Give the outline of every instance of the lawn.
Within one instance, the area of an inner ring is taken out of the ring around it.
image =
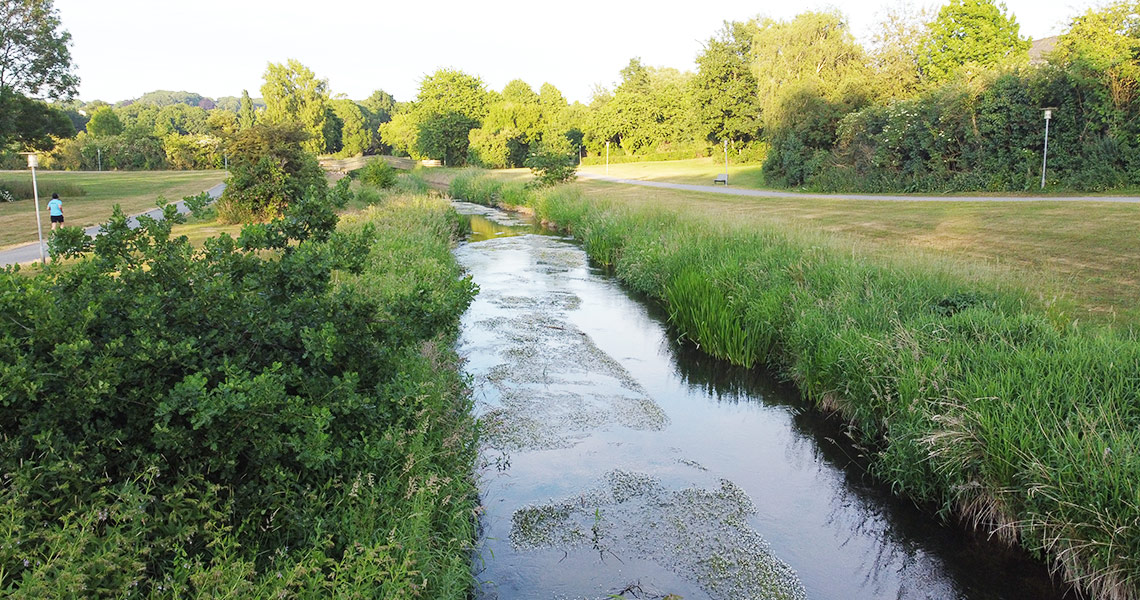
[[[110,216],[114,205],[118,203],[127,214],[143,212],[154,207],[157,199],[163,197],[171,201],[181,200],[185,196],[195,195],[223,181],[226,175],[224,170],[208,171],[64,172],[37,172],[38,187],[40,195],[40,217],[45,230],[51,228],[45,206],[53,191],[53,187],[81,188],[86,194],[79,196],[61,195],[67,225],[84,227],[101,223]],[[35,208],[32,201],[23,200],[10,203],[0,203],[0,247],[32,241],[37,238]],[[30,179],[30,171],[5,171],[0,173],[0,184]]]
[[[726,170],[723,160],[713,157],[683,160],[612,164],[608,168],[608,176],[617,178],[689,184],[694,185],[712,185],[715,177]],[[728,169],[729,184],[736,187],[760,189],[766,188],[761,164],[745,164],[743,165],[730,165]],[[607,175],[607,167],[603,165],[584,165],[579,168],[579,172],[598,175]]]

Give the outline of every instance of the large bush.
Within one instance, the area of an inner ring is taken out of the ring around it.
[[[199,252],[170,230],[181,218],[169,207],[163,221],[146,220],[134,231],[119,211],[93,242],[94,254],[64,269],[50,267],[38,278],[0,272],[0,574],[0,594],[10,597],[203,596],[394,597],[417,586],[433,597],[465,598],[469,579],[471,429],[459,379],[445,349],[474,290],[451,259],[447,244],[458,222],[438,205],[410,204],[368,216],[340,232],[326,196],[318,190],[291,203],[281,220],[247,227],[238,240],[225,236],[207,241]],[[79,236],[56,236],[52,253],[67,256],[93,245]]]
[[[314,157],[302,149],[302,144],[309,135],[294,124],[263,124],[259,123],[240,132],[230,147],[231,174],[219,203],[219,215],[233,223],[247,218],[266,219],[281,215],[292,201],[300,198],[311,188],[325,186],[323,173]]]

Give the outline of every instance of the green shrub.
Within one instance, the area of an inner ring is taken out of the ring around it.
[[[230,174],[220,201],[219,216],[225,222],[248,222],[248,220],[233,221],[228,220],[252,215],[252,219],[269,220],[284,214],[290,203],[303,197],[310,189],[326,187],[324,175],[315,158],[301,149],[303,143],[309,136],[296,125],[272,125],[258,124],[243,130],[230,147]]]
[[[459,221],[442,200],[398,200],[355,217],[339,229],[331,206],[347,193],[345,187],[325,193],[316,190],[290,203],[280,220],[246,227],[238,240],[223,235],[196,252],[185,238],[171,238],[171,227],[185,219],[168,207],[162,220],[144,219],[132,230],[119,210],[93,243],[94,253],[63,269],[50,264],[41,276],[23,277],[9,267],[0,276],[0,366],[0,595],[19,598],[75,596],[330,596],[401,597],[412,589],[425,589],[433,597],[466,598],[470,587],[473,433],[468,400],[450,348],[459,319],[475,292],[449,252]],[[72,257],[88,248],[86,239],[59,236],[52,253]]]
[[[353,172],[354,175],[362,184],[382,189],[387,189],[396,185],[397,181],[397,174],[395,169],[386,161],[382,157],[369,162],[363,167]]]

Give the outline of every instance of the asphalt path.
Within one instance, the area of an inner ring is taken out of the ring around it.
[[[31,242],[26,244],[11,247],[0,251],[0,266],[30,263],[40,260],[41,256],[38,242]],[[155,207],[155,209],[129,216],[128,223],[132,229],[138,226],[138,217],[145,215],[155,218],[162,218],[163,209]],[[206,191],[210,196],[212,200],[216,200],[221,194],[226,184],[220,183]],[[101,225],[88,227],[83,231],[89,236],[93,237],[99,234]],[[177,201],[175,205],[179,213],[185,214],[189,212],[184,201]],[[50,230],[50,224],[46,223],[45,234]],[[44,247],[44,255],[47,255],[45,238]]]
[[[618,178],[590,173],[578,172],[579,178],[650,187],[750,197],[791,199],[796,198],[808,198],[857,201],[934,202],[1097,202],[1120,203],[1140,203],[1140,197],[1127,196],[938,196],[851,194],[829,194],[750,189],[725,186],[683,184]]]

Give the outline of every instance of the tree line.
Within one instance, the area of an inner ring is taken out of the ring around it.
[[[494,168],[523,166],[539,156],[598,162],[607,152],[612,161],[687,158],[710,155],[726,144],[732,161],[762,163],[769,184],[832,190],[940,191],[974,189],[1014,190],[1035,187],[1044,143],[1044,108],[1052,108],[1049,185],[1078,189],[1104,189],[1140,183],[1140,1],[1120,1],[1093,9],[1074,19],[1052,49],[1032,55],[1014,15],[992,0],[951,0],[936,12],[900,8],[886,15],[867,47],[857,42],[844,15],[836,11],[806,12],[787,20],[761,18],[727,23],[704,43],[693,72],[650,66],[633,57],[610,88],[598,88],[588,103],[568,102],[555,85],[544,83],[536,90],[519,79],[493,91],[476,75],[443,68],[422,79],[416,98],[402,103],[381,90],[361,102],[332,95],[327,82],[295,60],[267,65],[260,101],[248,97],[213,100],[188,93],[156,92],[117,106],[57,102],[46,109],[55,125],[25,128],[33,133],[4,138],[9,148],[19,145],[55,146],[45,163],[60,168],[210,168],[224,165],[227,143],[253,124],[293,123],[308,133],[307,152],[345,156],[384,153]],[[37,89],[74,90],[74,78],[65,72],[44,78]],[[58,113],[70,115],[74,135],[59,134]],[[56,41],[66,50],[66,33]],[[47,0],[7,0],[47,4]]]

